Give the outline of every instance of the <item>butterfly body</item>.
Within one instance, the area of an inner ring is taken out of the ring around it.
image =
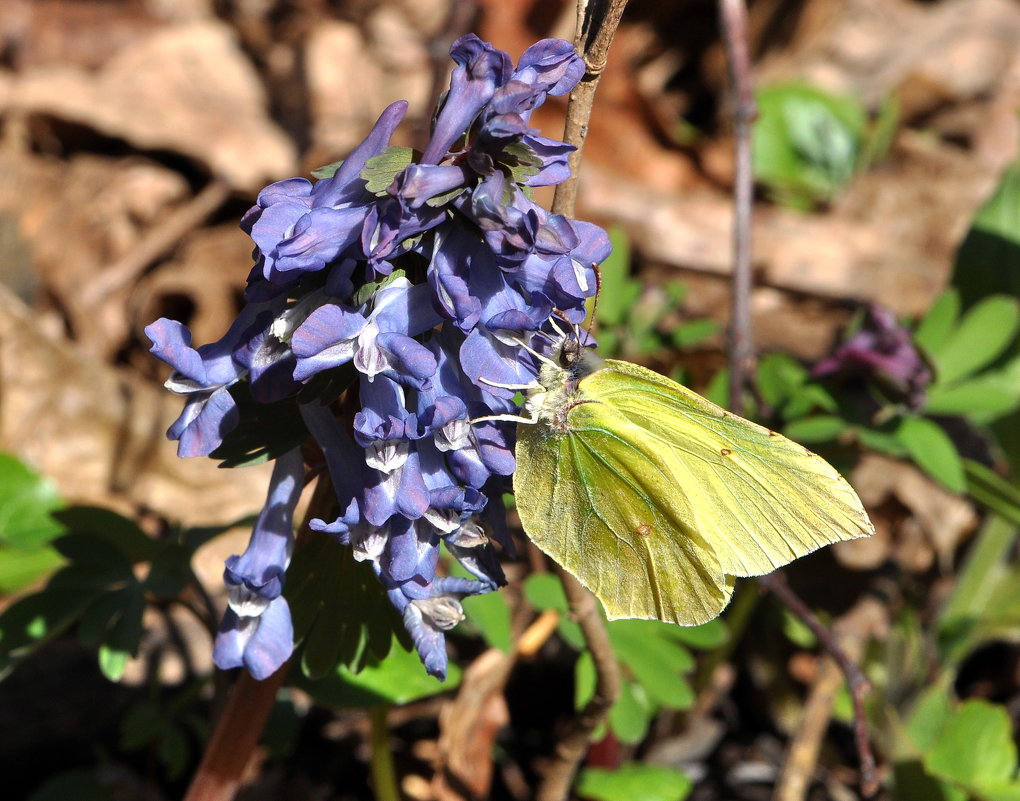
[[[601,599],[610,618],[653,618],[685,625],[696,625],[717,616],[731,596],[734,577],[764,574],[826,544],[870,534],[874,530],[854,491],[830,465],[806,448],[711,403],[685,387],[635,364],[601,358],[569,341],[540,369],[540,388],[529,393],[525,406],[532,423],[518,425],[517,468],[514,485],[520,519],[528,536]]]

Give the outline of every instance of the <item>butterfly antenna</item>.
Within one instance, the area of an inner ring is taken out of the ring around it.
[[[538,352],[523,341],[524,340],[515,338],[514,340],[524,349],[540,361],[558,368],[558,366],[555,361],[551,359],[547,356]]]

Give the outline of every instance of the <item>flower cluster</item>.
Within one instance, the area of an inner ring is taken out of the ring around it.
[[[424,153],[388,145],[408,106],[400,101],[387,108],[365,140],[343,162],[320,171],[320,181],[291,178],[265,188],[241,224],[257,245],[243,310],[221,341],[193,349],[187,328],[164,318],[147,327],[154,354],[174,368],[166,387],[187,397],[183,412],[168,432],[182,456],[210,455],[244,420],[238,401],[243,395],[260,404],[293,403],[325,458],[340,507],[338,519],[311,524],[353,549],[356,558],[370,563],[409,631],[428,672],[443,677],[447,663],[444,634],[462,618],[461,599],[505,583],[489,534],[508,549],[500,497],[515,466],[512,425],[488,418],[515,412],[513,387],[533,383],[538,367],[528,348],[538,348],[554,313],[579,322],[596,285],[595,266],[610,253],[608,237],[598,226],[551,214],[530,200],[529,188],[559,183],[568,176],[567,158],[572,146],[540,136],[529,124],[530,113],[550,95],[565,94],[581,79],[585,66],[568,42],[549,39],[528,48],[515,70],[508,56],[470,34],[455,42],[450,53],[457,64]],[[303,461],[296,441],[276,461],[268,496],[245,553],[227,560],[225,575],[231,598],[213,653],[220,668],[244,666],[258,679],[272,674],[289,656],[294,645],[290,614],[282,589],[292,547],[292,515],[303,482]],[[474,579],[436,575],[441,541]],[[332,405],[342,393],[354,419],[340,420]]]
[[[832,353],[815,364],[811,374],[816,378],[832,376],[872,379],[879,383],[895,398],[916,410],[925,403],[926,389],[933,379],[933,374],[923,355],[914,343],[910,330],[900,325],[891,311],[873,303],[867,309],[867,313],[860,328],[846,341],[836,347]]]

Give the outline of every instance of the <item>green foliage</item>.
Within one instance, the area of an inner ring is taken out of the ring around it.
[[[461,669],[455,664],[450,664],[446,681],[442,682],[424,671],[417,653],[393,638],[390,647],[382,658],[369,653],[357,673],[340,664],[326,675],[311,679],[299,675],[299,671],[292,671],[290,677],[291,683],[309,693],[319,703],[336,708],[363,708],[386,704],[403,704],[455,689],[461,680]]]
[[[62,505],[55,486],[11,455],[0,453],[0,594],[12,594],[36,581],[60,563],[60,556],[52,546],[52,540],[61,533],[61,527],[50,514]]]
[[[635,744],[644,739],[651,723],[659,712],[665,709],[681,710],[690,708],[694,699],[694,692],[687,678],[693,671],[696,662],[690,648],[707,650],[719,647],[727,640],[727,631],[721,620],[716,619],[697,627],[683,627],[651,620],[620,619],[606,622],[607,632],[621,668],[621,695],[609,714],[609,727],[622,743]],[[581,652],[575,667],[575,705],[579,710],[594,696],[596,675],[593,663],[579,627],[566,617],[567,601],[558,577],[548,574],[534,574],[525,581],[525,595],[537,609],[554,609],[562,613],[558,631],[563,640]]]
[[[886,102],[875,119],[870,122],[862,104],[855,98],[828,93],[808,85],[791,83],[762,88],[757,94],[759,118],[753,130],[752,144],[756,178],[778,203],[804,210],[831,201],[855,174],[883,157],[889,146],[898,122],[898,106],[893,98]]]
[[[690,779],[680,771],[660,765],[635,763],[622,766],[614,770],[595,768],[585,768],[579,774],[574,790],[582,798],[598,801],[680,801],[688,797],[693,785]]]
[[[296,641],[301,643],[300,659],[303,673],[313,679],[329,676],[339,665],[356,673],[371,659],[383,659],[389,653],[394,635],[407,645],[409,641],[399,616],[386,597],[384,590],[367,563],[355,561],[352,548],[341,546],[325,534],[308,538],[295,552],[288,573],[285,595],[290,605]]]
[[[75,625],[79,642],[97,650],[100,669],[111,681],[121,678],[129,658],[137,654],[143,631],[142,621],[148,598],[172,600],[194,579],[189,565],[195,548],[211,536],[232,527],[175,531],[162,540],[152,539],[132,521],[112,511],[96,507],[76,506],[54,514],[62,534],[51,542],[65,562],[41,590],[25,595],[0,614],[0,675],[9,671],[23,658]]]
[[[676,319],[676,313],[685,295],[685,288],[680,283],[668,283],[663,287],[647,284],[630,276],[631,256],[629,240],[622,228],[615,226],[609,229],[614,251],[600,267],[600,289],[596,314],[599,351],[603,356],[628,360],[640,360],[661,355],[669,349],[687,348],[702,343],[717,332],[718,327],[714,320],[700,319],[683,321]]]

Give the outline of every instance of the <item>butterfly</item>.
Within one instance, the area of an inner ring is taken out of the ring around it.
[[[763,575],[825,545],[872,534],[874,530],[858,496],[841,475],[819,455],[773,431],[728,412],[681,385],[639,365],[600,357],[575,338],[565,337],[542,362],[537,383],[528,389],[524,406],[527,417],[518,421],[514,489],[520,521],[531,540],[601,599],[608,617],[656,619],[682,625],[697,625],[718,616],[729,601],[736,577]]]

